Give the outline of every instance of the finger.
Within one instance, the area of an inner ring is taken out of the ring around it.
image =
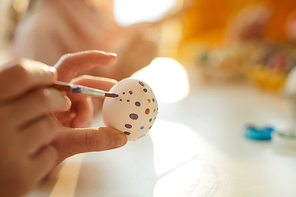
[[[91,76],[89,75],[83,75],[73,79],[71,82],[72,83],[81,85],[98,89],[100,89],[105,91],[109,91],[117,82],[116,80],[108,78]],[[94,113],[97,113],[101,108],[101,106],[103,102],[103,98],[95,97],[92,98],[93,102],[93,109]]]
[[[71,123],[74,118],[76,117],[76,113],[70,110],[69,110],[65,112],[55,113],[55,115],[57,119],[62,125],[67,127],[71,127]]]
[[[96,151],[100,151],[112,149],[120,147],[127,143],[127,139],[126,135],[122,132],[112,128],[106,127],[102,127],[98,128],[76,129],[69,128],[58,133],[52,144],[57,149],[59,156],[58,163],[69,157],[76,154],[81,153]]]
[[[41,118],[37,121],[32,124],[25,129],[23,131],[20,135],[21,140],[24,145],[26,145],[22,147],[26,147],[26,150],[23,151],[28,151],[31,155],[35,154],[37,150],[41,148],[43,146],[50,143],[52,141],[56,134],[56,126],[55,121],[50,114]]]
[[[58,159],[58,155],[57,151],[54,146],[50,145],[48,145],[38,152],[39,153],[33,156],[35,157],[30,158],[31,162],[32,162],[31,169],[31,175],[35,177],[35,180],[40,180],[43,178],[51,171]]]
[[[43,88],[39,88],[26,95],[22,98],[8,104],[2,107],[0,113],[0,117],[14,117],[7,120],[6,124],[13,125],[19,129],[23,129],[33,123],[34,123],[34,119],[38,119],[38,117],[43,116],[47,114],[52,112],[63,111],[68,110],[71,104],[70,100],[64,95],[59,91],[52,88],[45,89]]]
[[[0,72],[0,84],[4,84],[0,86],[0,102],[4,102],[7,100],[20,95],[37,86],[48,85],[54,82],[57,75],[55,68],[46,65],[39,62],[34,61],[25,59],[20,59],[18,60],[12,60],[6,63],[6,68]]]
[[[69,54],[62,56],[55,66],[59,74],[59,80],[62,81],[68,82],[76,76],[79,71],[87,70],[97,66],[107,66],[111,65],[115,63],[117,59],[117,55],[113,53],[107,53],[100,51],[84,51],[86,52],[81,52]]]
[[[116,80],[102,77],[99,77],[87,75],[84,75],[77,77],[72,80],[71,83],[85,86],[93,88],[100,89],[105,91],[109,91],[117,82]]]
[[[84,97],[84,98],[75,104],[76,105],[74,110],[76,115],[74,119],[72,120],[71,125],[72,128],[82,128],[89,127],[91,124],[93,120],[93,114],[92,101],[90,97]]]
[[[113,85],[114,86],[117,82],[117,81],[113,79],[101,77],[97,77],[88,75],[83,75],[78,77],[77,77],[72,80],[71,83],[77,84],[93,88],[100,89],[105,91],[109,91]],[[97,113],[101,108],[103,102],[103,98],[98,97],[94,97],[92,98],[93,104],[93,113]]]

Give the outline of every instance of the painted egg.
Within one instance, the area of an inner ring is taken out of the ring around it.
[[[127,135],[127,139],[131,141],[135,140],[143,136],[148,133],[155,121],[158,111],[158,104],[154,94],[152,90],[147,83],[141,80],[128,78],[120,81],[111,88],[110,92],[118,94],[118,97],[112,98],[106,97],[103,104],[102,112],[103,120],[105,125],[119,130],[123,132]]]

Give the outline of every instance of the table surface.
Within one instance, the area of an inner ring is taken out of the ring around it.
[[[290,101],[286,98],[261,91],[244,82],[229,83],[223,82],[201,82],[197,71],[193,69],[189,73],[190,92],[186,97],[174,103],[159,102],[159,115],[149,134],[139,140],[130,142],[125,146],[119,149],[102,152],[79,154],[68,159],[50,174],[40,187],[27,196],[30,197],[81,197],[95,197],[99,196],[106,197],[195,197],[199,196],[232,197],[275,197],[282,196],[289,197],[296,196],[296,156],[280,154],[273,151],[272,141],[259,141],[249,140],[244,137],[244,130],[247,124],[252,124],[259,126],[273,126],[279,131],[290,127],[292,118],[290,108]],[[103,126],[102,117],[98,116],[93,126]]]

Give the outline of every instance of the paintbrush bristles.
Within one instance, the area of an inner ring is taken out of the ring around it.
[[[108,97],[112,97],[113,98],[118,97],[118,95],[114,93],[105,93],[105,96]]]

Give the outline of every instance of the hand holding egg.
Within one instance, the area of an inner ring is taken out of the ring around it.
[[[120,81],[111,88],[110,92],[118,94],[119,96],[115,98],[106,98],[103,104],[102,113],[104,122],[106,126],[112,127],[121,131],[125,133],[129,141],[135,140],[143,136],[148,133],[155,121],[158,111],[158,104],[154,94],[152,90],[146,82],[136,79],[127,78]]]

